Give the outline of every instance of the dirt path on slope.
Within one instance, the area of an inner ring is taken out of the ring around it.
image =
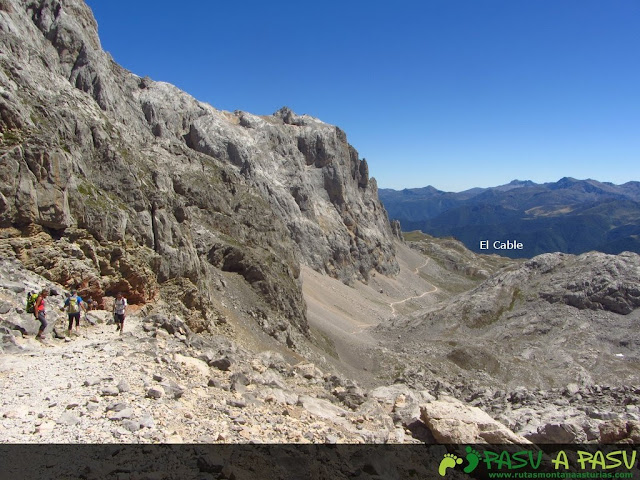
[[[403,300],[395,302],[390,303],[389,305],[392,311],[392,314],[395,318],[397,315],[397,311],[395,307],[396,305],[400,305],[412,300],[416,299],[420,299],[429,294],[436,293],[439,289],[433,284],[433,288],[424,292],[420,295],[408,297]],[[426,259],[423,265],[414,269],[414,273],[417,275],[419,274],[419,270],[427,266],[429,262],[429,259]]]
[[[373,373],[379,368],[379,340],[370,335],[368,330],[391,317],[395,317],[400,313],[398,307],[413,302],[428,307],[429,296],[438,292],[438,288],[423,278],[420,274],[423,269],[430,266],[428,259],[404,246],[399,246],[398,258],[401,269],[399,274],[391,278],[379,274],[372,276],[368,285],[360,283],[350,286],[330,277],[318,273],[307,267],[302,268],[303,290],[308,309],[308,320],[316,335],[320,335],[333,349],[334,361],[340,364],[340,368],[353,369],[348,373],[361,377],[362,371]]]

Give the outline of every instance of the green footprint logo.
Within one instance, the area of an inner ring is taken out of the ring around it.
[[[467,445],[466,450],[467,454],[465,458],[469,464],[462,470],[466,473],[470,473],[474,471],[477,467],[480,461],[480,453],[471,447]]]
[[[447,470],[463,463],[463,459],[453,454],[447,453],[440,463],[438,471],[441,477],[446,476]],[[467,445],[466,450],[467,453],[465,457],[468,463],[468,464],[463,470],[466,474],[472,473],[479,465],[481,457],[480,456],[480,452]]]
[[[460,464],[463,462],[462,458],[457,457],[456,455],[447,453],[445,454],[443,459],[440,463],[438,471],[440,476],[444,477],[448,469]]]

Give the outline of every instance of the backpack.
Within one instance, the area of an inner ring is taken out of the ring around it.
[[[69,313],[75,313],[79,312],[78,297],[76,296],[71,296],[73,297],[69,297],[68,312]]]
[[[127,303],[126,298],[122,297],[119,301],[116,297],[116,299],[114,303],[114,313],[119,314],[124,314],[126,308],[128,304]]]
[[[26,312],[29,313],[34,313],[35,305],[36,301],[38,297],[38,294],[33,292],[29,292],[27,295],[26,306]]]

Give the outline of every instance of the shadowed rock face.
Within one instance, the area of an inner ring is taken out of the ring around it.
[[[211,285],[219,285],[222,272],[236,272],[263,298],[275,319],[270,327],[291,337],[308,331],[299,279],[300,261],[347,282],[367,279],[372,269],[389,275],[398,271],[387,215],[378,200],[375,180],[368,178],[368,168],[339,129],[308,116],[299,116],[285,108],[272,116],[260,117],[243,112],[224,113],[196,100],[172,86],[126,72],[101,50],[95,19],[84,2],[45,0],[33,2],[9,0],[0,3],[0,132],[0,225],[3,229],[2,252],[18,258],[52,280],[67,284],[79,284],[82,291],[98,298],[122,290],[132,299],[143,303],[162,296],[163,290],[195,292],[196,301],[188,301],[194,323],[216,316],[215,301],[209,292]]]

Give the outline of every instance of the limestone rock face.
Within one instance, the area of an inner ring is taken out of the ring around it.
[[[597,252],[591,252],[578,257],[563,271],[559,274],[553,275],[553,270],[558,264],[559,254],[549,254],[536,257],[526,264],[528,268],[546,273],[550,272],[551,281],[540,293],[540,297],[551,303],[564,303],[582,310],[605,310],[624,315],[630,314],[634,310],[640,306],[640,287],[638,280],[640,273],[640,258],[636,253],[626,252],[613,256]]]
[[[502,315],[515,309],[523,300],[566,305],[582,310],[603,311],[626,315],[640,307],[640,288],[637,281],[640,274],[640,255],[628,251],[618,255],[612,255],[596,252],[591,252],[578,256],[556,253],[537,256],[517,268],[496,274],[467,294],[449,308],[450,314],[454,312],[461,318],[467,318],[466,323],[473,327],[483,326],[493,322]]]
[[[391,222],[391,226],[393,234],[398,240],[403,241],[402,232],[400,222],[396,220],[392,220]]]
[[[101,298],[122,290],[132,301],[142,303],[168,295],[178,300],[190,314],[183,312],[198,329],[207,328],[207,319],[220,317],[225,272],[239,275],[261,299],[260,310],[268,310],[268,331],[290,342],[308,330],[298,268],[302,262],[347,282],[366,281],[372,269],[390,275],[398,270],[388,218],[378,199],[375,180],[369,179],[367,161],[361,160],[340,129],[305,115],[299,116],[285,107],[274,115],[262,117],[243,112],[225,113],[195,99],[171,85],[136,76],[120,67],[101,49],[95,21],[88,7],[80,0],[7,0],[0,4],[0,220],[3,252],[36,268],[49,279],[67,285],[80,284],[83,294]],[[219,294],[212,296],[211,285],[218,285]]]
[[[393,235],[387,216],[378,199],[376,181],[369,178],[366,160],[360,159],[356,150],[347,143],[346,135],[339,129],[306,115],[298,116],[285,106],[271,117],[258,117],[242,112],[236,113],[247,137],[240,145],[253,145],[257,152],[231,148],[230,161],[242,162],[244,175],[270,197],[273,208],[285,222],[302,255],[303,261],[313,268],[349,282],[354,279],[368,280],[369,272],[374,269],[385,274],[395,273],[399,270],[394,260]]]

